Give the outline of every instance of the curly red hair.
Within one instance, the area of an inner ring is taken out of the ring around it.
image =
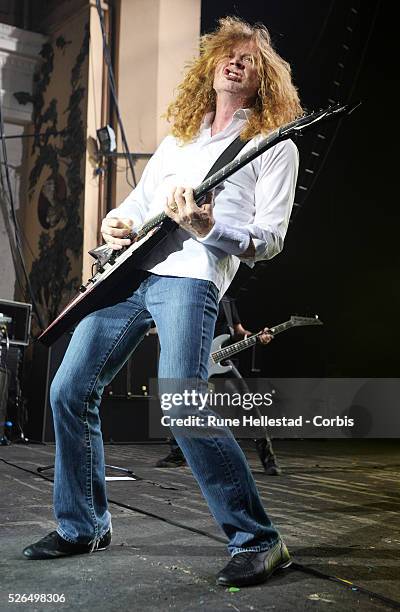
[[[213,86],[215,68],[219,60],[226,56],[237,43],[254,41],[258,50],[253,60],[257,69],[260,83],[252,113],[241,134],[242,139],[249,139],[261,133],[265,134],[295,119],[303,114],[297,90],[292,82],[290,65],[274,50],[268,30],[261,24],[251,25],[236,17],[226,17],[219,20],[219,26],[214,32],[202,36],[200,40],[200,55],[188,65],[186,74],[178,89],[177,97],[167,109],[166,117],[172,124],[172,134],[183,143],[191,142],[197,135],[205,113],[215,110],[216,95]]]

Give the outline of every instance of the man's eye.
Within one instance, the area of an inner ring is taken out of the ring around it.
[[[248,63],[252,63],[252,56],[246,56],[243,58],[243,62],[244,61]]]

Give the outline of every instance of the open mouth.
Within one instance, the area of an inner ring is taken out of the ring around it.
[[[225,68],[224,71],[224,76],[229,80],[237,81],[237,82],[241,81],[241,76],[237,73],[233,71],[228,68]]]

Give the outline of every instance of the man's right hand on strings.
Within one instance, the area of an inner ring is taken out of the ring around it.
[[[104,240],[113,250],[121,250],[124,246],[128,246],[132,243],[133,225],[132,219],[128,218],[105,217],[102,222],[101,231]]]

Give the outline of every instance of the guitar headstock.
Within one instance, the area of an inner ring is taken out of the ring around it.
[[[340,104],[338,103],[330,106],[325,109],[320,110],[304,116],[280,128],[280,132],[281,136],[286,135],[294,135],[298,134],[317,123],[321,121],[325,121],[331,119],[338,118],[341,116],[350,115],[360,104],[360,102],[352,105],[346,104]]]
[[[293,326],[298,326],[319,325],[323,325],[323,322],[319,319],[318,315],[314,315],[314,317],[308,317],[293,315],[290,317],[290,321]]]

